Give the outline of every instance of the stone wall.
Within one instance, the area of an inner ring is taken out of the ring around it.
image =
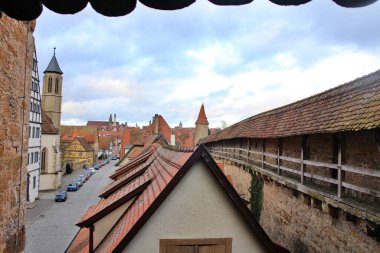
[[[341,211],[337,211],[334,215],[336,218],[332,217],[330,207],[324,203],[320,203],[304,194],[298,193],[289,188],[277,184],[273,182],[265,182],[264,187],[264,200],[260,223],[271,239],[295,253],[322,252],[327,253],[331,252],[370,253],[380,252],[380,243],[366,234],[366,221],[359,219],[354,219],[349,215]]]
[[[26,192],[26,174],[27,176],[26,164],[28,145],[27,131],[29,122],[29,105],[31,89],[31,76],[33,49],[33,33],[35,22],[31,22],[27,23],[13,20],[0,12],[0,126],[0,229],[0,252],[22,252],[25,244],[25,214]]]

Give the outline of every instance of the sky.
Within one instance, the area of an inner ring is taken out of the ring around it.
[[[110,113],[117,115],[117,120],[130,126],[148,124],[154,114],[161,114],[173,128],[181,121],[186,127],[194,127],[201,104],[204,103],[210,127],[222,127],[223,121],[230,125],[251,116],[310,96],[347,82],[380,69],[380,2],[361,8],[349,9],[338,6],[331,0],[316,0],[298,7],[284,7],[273,4],[266,0],[256,0],[247,5],[235,7],[220,7],[203,0],[181,10],[163,11],[149,8],[139,3],[131,14],[115,18],[105,17],[97,13],[88,5],[85,10],[74,15],[60,15],[45,9],[37,21],[35,37],[41,79],[56,46],[56,56],[63,73],[62,124],[83,125],[89,120],[108,120]]]

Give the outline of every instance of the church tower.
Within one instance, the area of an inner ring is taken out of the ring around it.
[[[43,82],[42,103],[42,108],[45,113],[50,117],[52,121],[54,126],[58,129],[60,128],[61,117],[62,99],[62,83],[63,79],[62,75],[63,73],[60,68],[55,55],[55,47],[54,49],[54,54],[49,64],[44,72]]]
[[[197,145],[199,140],[209,135],[209,129],[208,127],[209,123],[208,123],[204,107],[204,106],[203,102],[197,119],[196,124],[194,139],[194,144]]]

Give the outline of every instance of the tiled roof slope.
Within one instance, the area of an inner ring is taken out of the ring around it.
[[[55,52],[45,71],[43,72],[46,73],[57,73],[62,75],[63,73],[59,66],[58,62],[55,56]]]
[[[81,228],[78,232],[74,239],[69,246],[65,253],[88,253],[89,251],[89,229],[87,228]]]
[[[92,126],[73,126],[63,125],[60,127],[61,135],[61,141],[64,142],[70,142],[76,138],[77,136],[81,136],[84,137],[89,144],[93,144],[97,142],[98,142],[98,130],[96,127]]]
[[[59,134],[59,130],[56,128],[55,127],[50,117],[43,111],[42,112],[42,134]]]
[[[231,126],[215,134],[209,136],[201,140],[202,143],[212,142],[224,139],[239,138],[271,138],[320,133],[330,133],[348,131],[354,131],[378,128],[380,127],[380,70],[368,75],[324,92],[282,107],[253,116]]]
[[[87,151],[93,151],[92,147],[90,146],[84,137],[78,136],[76,138],[81,144],[85,149]]]
[[[238,194],[215,162],[202,144],[197,149],[189,148],[182,148],[171,146],[159,147],[155,150],[153,155],[154,159],[148,164],[142,175],[137,177],[120,189],[118,189],[105,200],[101,200],[98,205],[91,207],[81,220],[81,226],[90,227],[94,223],[90,219],[109,206],[116,200],[128,195],[132,188],[136,188],[136,184],[141,186],[141,181],[147,182],[146,187],[136,195],[136,198],[100,243],[94,252],[108,253],[109,252],[121,252],[133,237],[170,193],[196,162],[202,159],[215,177],[218,182],[246,220],[248,225],[253,229],[253,232],[266,248],[268,252],[280,252],[262,229],[260,225],[256,222],[245,205],[241,200]],[[68,252],[76,252],[71,249],[76,249],[81,253],[82,247],[90,248],[82,242],[86,239],[82,239],[76,237],[69,247]],[[142,169],[142,166],[133,168],[131,173],[136,173],[136,170]],[[118,187],[116,183],[111,183],[111,186],[106,188]],[[116,181],[121,181],[126,180],[126,178],[121,178]],[[82,230],[78,235],[84,234]],[[127,177],[131,177],[130,173]]]
[[[206,125],[210,124],[209,123],[207,120],[206,113],[205,114],[204,104],[202,103],[198,117],[195,124]]]
[[[2,1],[0,5],[0,11],[4,11],[10,17],[23,21],[30,21],[36,19],[42,12],[44,6],[54,12],[64,14],[73,14],[82,11],[87,5],[90,2],[93,9],[100,14],[107,16],[123,16],[132,12],[136,7],[137,0],[116,0],[108,1],[84,0],[66,1],[62,5],[62,1],[50,0],[19,0],[17,1]],[[151,8],[163,10],[175,10],[185,8],[189,6],[195,2],[195,0],[158,1],[153,0],[138,0],[143,4]],[[342,7],[360,7],[370,5],[378,0],[331,0]],[[254,0],[210,0],[211,3],[222,6],[227,5],[242,5],[251,3]],[[306,4],[312,0],[269,0],[269,1],[278,5],[286,6],[289,5],[297,5]]]

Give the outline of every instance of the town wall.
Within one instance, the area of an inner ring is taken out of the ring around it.
[[[36,22],[24,22],[13,20],[0,11],[0,126],[0,215],[0,252],[22,252],[25,244],[25,213],[27,178],[26,179],[27,172],[26,168],[28,147],[29,103],[30,99],[31,89],[33,49],[33,33]]]
[[[271,239],[293,252],[380,252],[380,240],[378,231],[380,225],[364,219],[360,210],[366,210],[370,207],[379,210],[379,199],[370,195],[343,188],[343,197],[354,201],[351,209],[340,208],[339,199],[332,200],[327,197],[299,191],[285,181],[294,180],[300,183],[300,176],[286,171],[281,171],[281,176],[288,179],[276,181],[276,177],[269,176],[256,168],[259,176],[264,180],[263,193],[263,202],[260,219],[260,223]],[[235,160],[247,161],[244,151],[240,151],[240,157],[238,153],[226,148],[232,147],[251,150],[250,159],[260,160],[262,151],[275,154],[279,151],[278,145],[281,141],[281,155],[299,159],[301,155],[302,144],[304,144],[304,159],[314,161],[337,164],[338,157],[336,145],[340,140],[342,144],[342,164],[376,170],[380,170],[380,151],[378,129],[358,132],[342,133],[341,135],[327,134],[310,135],[306,137],[300,136],[288,137],[280,139],[236,139],[209,144],[212,147],[221,147],[236,153],[228,155]],[[253,167],[240,165],[232,160],[222,159],[215,160],[224,165],[224,173],[232,178],[232,182],[241,197],[248,201],[252,195],[250,190]],[[376,177],[371,177],[347,172],[342,175],[343,181],[361,187],[366,187],[375,191],[380,191],[380,179]],[[332,178],[336,177],[336,170],[308,165],[304,167],[306,172]],[[317,185],[335,194],[337,190],[335,185],[313,179],[305,178],[305,185]],[[300,163],[283,160],[281,166],[301,171]],[[264,166],[266,170],[277,174],[277,169],[257,161],[250,162],[258,167]],[[264,161],[275,165],[279,162],[273,157],[266,156]],[[360,205],[353,200],[362,200]],[[354,205],[359,205],[357,210]],[[379,212],[374,216],[379,217]]]

